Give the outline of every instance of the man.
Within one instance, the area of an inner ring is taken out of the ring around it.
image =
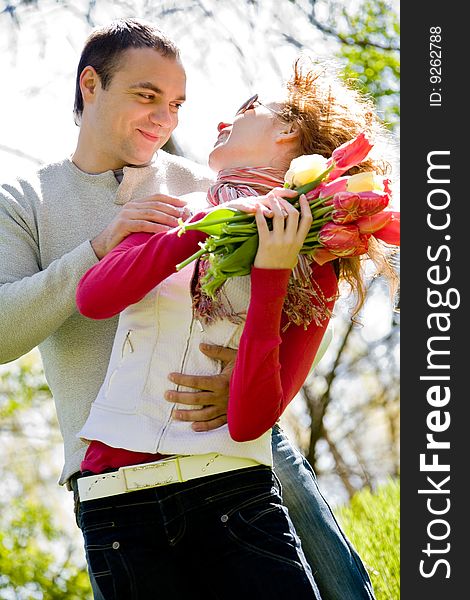
[[[60,428],[64,439],[65,463],[59,482],[74,487],[86,446],[77,437],[105,376],[118,319],[92,321],[79,316],[75,304],[75,288],[81,276],[132,231],[156,232],[175,226],[186,205],[176,197],[190,192],[207,190],[212,175],[205,169],[182,158],[171,156],[159,150],[170,137],[178,122],[178,111],[185,98],[185,73],[176,46],[153,26],[126,18],[94,32],[87,40],[77,71],[75,117],[80,129],[76,150],[71,158],[45,167],[29,178],[5,183],[0,189],[0,362],[11,361],[39,345],[46,376],[54,397]],[[310,506],[310,529],[295,518],[295,513],[304,519],[305,500],[294,499],[291,511],[301,539],[313,546],[309,557],[324,599],[341,600],[373,597],[365,570],[343,536],[317,488],[313,475],[287,441],[277,434],[274,450],[275,466],[283,481],[287,505],[300,480]],[[219,348],[203,350],[228,366],[214,378],[180,375],[175,382],[193,388],[195,392],[178,392],[177,402],[201,406],[200,410],[176,411],[175,418],[194,421],[193,429],[206,430],[224,424],[233,351]]]

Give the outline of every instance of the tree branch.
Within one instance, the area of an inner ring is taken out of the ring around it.
[[[343,44],[350,45],[355,45],[361,47],[361,48],[374,47],[383,51],[398,51],[400,50],[399,46],[388,44],[382,44],[366,39],[363,40],[355,39],[352,33],[348,34],[343,34],[318,20],[315,14],[316,0],[312,0],[312,11],[307,15],[311,24],[324,34],[334,37],[338,41]],[[343,15],[350,26],[350,19],[343,7]]]
[[[3,144],[0,144],[0,151],[6,152],[19,157],[30,161],[34,163],[38,166],[42,166],[45,162],[37,157],[26,153],[21,150],[7,146]]]
[[[327,443],[335,461],[336,465],[336,469],[339,476],[343,484],[347,491],[349,498],[352,498],[356,490],[349,480],[348,473],[349,475],[349,470],[339,450],[334,442],[330,437],[328,431],[327,433],[326,428],[323,432],[323,436]]]

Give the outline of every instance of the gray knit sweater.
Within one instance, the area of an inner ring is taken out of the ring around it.
[[[87,320],[76,311],[75,290],[80,278],[97,260],[90,243],[111,221],[127,201],[144,197],[157,192],[177,195],[206,190],[212,179],[210,170],[184,159],[159,151],[156,161],[148,167],[135,168],[125,167],[123,180],[119,185],[112,171],[95,175],[82,172],[68,159],[45,167],[26,179],[18,179],[0,186],[0,364],[12,361],[39,345],[47,380],[53,394],[59,423],[64,442],[65,462],[60,479],[61,485],[79,468],[86,447],[76,436],[85,421],[105,375],[117,324],[117,318],[100,321]]]

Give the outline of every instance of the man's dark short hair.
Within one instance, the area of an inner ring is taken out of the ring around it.
[[[179,58],[179,49],[164,33],[150,23],[141,20],[130,18],[124,18],[116,20],[105,26],[94,30],[87,39],[77,69],[74,111],[75,123],[79,126],[83,110],[83,99],[80,87],[80,75],[85,67],[92,66],[96,71],[100,79],[103,89],[107,89],[116,71],[119,67],[122,55],[126,50],[134,48],[150,48],[155,50],[165,57]]]

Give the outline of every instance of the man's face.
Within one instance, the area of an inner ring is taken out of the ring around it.
[[[143,165],[150,162],[155,152],[165,144],[178,123],[178,111],[185,98],[185,89],[186,81],[185,72],[179,60],[172,57],[164,57],[155,50],[146,47],[145,49],[130,49],[125,51],[107,89],[102,88],[100,82],[96,86],[92,101],[85,103],[82,125],[86,127],[87,151],[91,152],[96,168],[102,171],[120,168],[126,165]]]

